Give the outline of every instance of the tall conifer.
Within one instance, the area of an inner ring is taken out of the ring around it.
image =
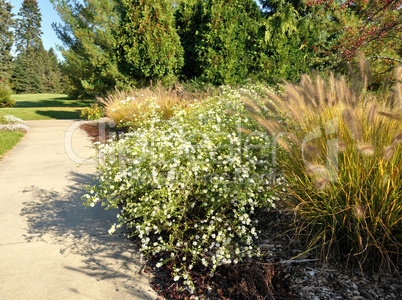
[[[14,35],[12,29],[14,25],[14,15],[12,12],[12,6],[9,1],[4,0],[0,0],[0,80],[2,84],[6,83],[10,76],[12,65],[12,59],[11,50],[13,45],[14,39]]]

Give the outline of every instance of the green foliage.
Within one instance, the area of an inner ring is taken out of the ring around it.
[[[7,107],[13,107],[15,104],[15,99],[14,101],[11,97],[11,91],[6,85],[2,84],[0,84],[0,108]]]
[[[40,48],[37,59],[40,61],[40,65],[38,67],[38,74],[39,72],[42,80],[42,89],[44,93],[58,93],[62,92],[63,87],[62,86],[62,76],[58,59],[52,47],[47,52],[44,48]]]
[[[116,47],[119,57],[119,67],[122,72],[130,77],[130,79],[139,84],[145,84],[153,81],[162,80],[167,77],[173,78],[176,73],[183,65],[183,49],[176,31],[174,25],[173,11],[166,0],[122,0],[123,7],[120,25],[116,35]]]
[[[60,48],[65,61],[63,62],[61,67],[66,79],[67,92],[71,97],[92,98],[105,95],[116,87],[121,88],[127,85],[127,80],[118,69],[117,64],[117,57],[113,46],[114,40],[114,36],[119,24],[120,15],[116,1],[104,0],[67,1],[59,0],[51,0],[59,14],[64,24],[53,24],[56,34],[63,43],[64,47]]]
[[[213,273],[218,265],[224,263],[234,263],[260,253],[253,243],[258,236],[254,214],[258,207],[267,209],[274,206],[274,195],[269,184],[273,183],[270,138],[265,134],[250,136],[240,133],[239,127],[250,130],[257,130],[256,123],[245,115],[239,92],[224,88],[221,96],[202,103],[193,105],[190,111],[179,110],[167,121],[163,121],[157,109],[153,109],[153,117],[144,122],[144,126],[137,129],[118,141],[105,144],[96,144],[102,161],[98,166],[99,174],[95,184],[84,197],[87,205],[93,206],[98,202],[103,202],[107,207],[120,208],[119,223],[113,225],[109,231],[111,233],[124,224],[132,230],[132,235],[141,238],[141,252],[147,257],[156,255],[161,258],[158,267],[171,261],[174,265],[175,281],[183,279],[193,294],[195,292],[192,280],[187,271],[197,265],[203,265]],[[150,101],[149,106],[156,108]]]
[[[28,51],[20,53],[18,55],[14,62],[14,67],[11,79],[13,86],[13,90],[17,93],[41,93],[43,90],[43,84],[40,72],[41,67],[40,62],[37,55],[38,53],[38,49],[30,48]]]
[[[230,2],[224,1],[200,1],[191,4],[183,3],[176,12],[176,20],[178,31],[184,50],[185,64],[181,72],[188,78],[199,77],[202,81],[214,84],[228,83],[232,84],[246,79],[254,68],[258,45],[257,36],[261,15],[256,3],[251,0],[239,0]]]
[[[82,109],[80,116],[81,119],[90,120],[96,120],[101,118],[104,114],[103,109],[99,104],[95,103],[94,102],[91,106],[86,108]]]
[[[304,75],[299,85],[286,84],[282,86],[286,93],[271,96],[277,105],[277,112],[288,116],[287,129],[288,144],[282,143],[284,151],[277,157],[281,172],[285,176],[288,187],[283,196],[301,219],[299,225],[302,233],[307,233],[310,241],[309,248],[313,249],[319,247],[326,258],[336,255],[346,255],[350,260],[358,259],[361,265],[379,260],[392,270],[394,257],[398,256],[402,241],[402,175],[400,167],[402,163],[402,123],[401,108],[402,98],[399,92],[393,96],[390,105],[366,92],[367,78],[362,77],[364,83],[349,86],[344,77],[337,78],[330,76],[328,85],[319,75],[314,80]],[[284,131],[284,127],[277,123],[277,132]],[[399,81],[394,91],[400,91],[402,87]],[[267,121],[260,123],[266,128]]]
[[[259,59],[259,65],[255,73],[262,79],[275,83],[281,80],[297,81],[302,73],[308,73],[312,70],[318,70],[332,67],[334,63],[333,58],[333,53],[329,50],[338,41],[338,34],[326,30],[329,16],[326,11],[316,7],[308,7],[301,1],[290,1],[279,0],[275,1],[262,1],[263,6],[270,9],[266,14],[266,19],[264,24],[261,29]]]
[[[12,6],[9,2],[4,0],[0,0],[0,81],[8,82],[10,76],[12,65],[12,58],[11,51],[13,43],[14,35],[13,31],[11,29],[15,22],[13,18],[14,16],[11,11],[12,11]]]
[[[38,4],[36,0],[24,0],[18,14],[20,17],[17,21],[16,32],[15,30],[16,40],[16,47],[18,52],[21,53],[27,52],[31,48],[39,48],[42,44],[41,35],[42,33],[41,28],[41,24],[42,18]]]

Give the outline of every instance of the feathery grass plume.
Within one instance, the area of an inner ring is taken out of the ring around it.
[[[234,115],[238,114],[238,112],[233,110],[226,110],[225,112],[230,115]]]
[[[236,128],[239,132],[244,133],[248,135],[256,135],[255,133],[247,129],[241,127],[237,127],[239,128]]]
[[[367,115],[367,124],[372,125],[374,124],[374,121],[377,108],[377,104],[372,104],[370,107],[369,111]]]
[[[345,143],[341,141],[338,141],[338,152],[344,152],[346,149],[347,148]]]
[[[365,156],[372,156],[375,152],[375,148],[372,146],[368,144],[358,144],[357,147],[358,152]]]
[[[290,133],[287,134],[287,136],[291,142],[292,142],[297,145],[301,145],[301,143],[297,136],[294,134],[290,132]]]
[[[281,127],[276,121],[272,120],[267,120],[253,114],[250,116],[256,121],[265,129],[268,134],[273,136],[276,135]]]
[[[316,189],[323,191],[324,190],[328,188],[329,186],[330,181],[324,178],[319,177],[315,179],[315,185]]]
[[[330,106],[334,106],[338,101],[339,99],[337,98],[336,91],[336,83],[334,74],[331,72],[329,76],[329,86],[327,90],[328,105]]]
[[[344,109],[342,113],[343,120],[344,120],[348,127],[349,131],[351,135],[355,140],[360,141],[362,140],[362,130],[361,125],[358,120],[356,114],[350,109]]]
[[[311,79],[307,74],[302,74],[299,86],[300,86],[300,92],[302,93],[304,101],[307,103],[305,104],[313,105],[311,106],[317,107],[317,102],[315,99],[315,88]]]
[[[402,113],[389,113],[381,111],[379,111],[378,114],[382,115],[391,119],[398,120],[398,121],[402,121]]]
[[[278,137],[277,139],[276,137],[276,144],[278,145],[284,150],[289,153],[290,153],[291,150],[288,144],[282,137]]]
[[[324,80],[323,80],[319,74],[317,74],[315,79],[316,87],[316,93],[317,101],[320,106],[324,106],[327,104],[326,93],[326,88]]]
[[[308,162],[312,163],[314,162],[318,162],[320,159],[318,146],[310,144],[305,144],[307,145],[303,145],[302,150],[303,159]]]
[[[397,145],[402,143],[402,130],[401,130],[393,137],[392,142],[395,145]]]
[[[305,105],[307,100],[309,100],[310,99],[305,99],[296,86],[288,82],[284,81],[284,84],[280,84],[279,86],[283,88],[286,92],[287,94],[288,100],[291,104],[295,105],[299,104],[300,105]]]
[[[389,160],[390,158],[394,156],[395,152],[395,148],[392,146],[386,146],[384,150],[384,154],[383,157],[385,160]]]
[[[260,107],[253,102],[248,99],[244,98],[241,99],[241,100],[244,104],[247,110],[248,110],[254,113],[261,113],[261,111]]]
[[[362,219],[364,219],[366,215],[366,211],[365,207],[361,204],[357,204],[356,206],[355,204],[355,208],[354,211],[357,218],[361,220]]]
[[[306,170],[307,174],[314,175],[315,175],[321,178],[329,178],[329,174],[328,169],[324,166],[320,164],[307,164],[306,166]]]
[[[208,97],[208,92],[202,91],[190,92],[184,90],[182,86],[178,84],[167,89],[158,82],[158,85],[140,89],[120,90],[116,90],[106,97],[97,99],[105,108],[105,112],[106,116],[112,119],[119,126],[136,126],[141,124],[141,120],[148,117],[151,110],[156,106],[158,111],[163,119],[169,119],[173,114],[176,108],[185,109],[189,109],[190,105],[196,101],[202,101]],[[151,102],[155,105],[145,105],[146,102]]]

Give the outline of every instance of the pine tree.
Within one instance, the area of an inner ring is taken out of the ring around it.
[[[41,25],[42,18],[38,4],[36,0],[24,0],[17,16],[21,17],[17,20],[16,43],[17,51],[21,53],[29,50],[27,49],[34,48],[38,49],[42,45],[41,34],[42,36]]]
[[[98,95],[103,95],[112,90],[116,87],[121,88],[126,84],[126,79],[117,68],[117,59],[113,44],[114,42],[114,34],[119,25],[120,14],[118,5],[116,1],[104,0],[89,0],[77,1],[51,0],[64,24],[53,24],[56,33],[63,44],[60,48],[65,61],[62,65],[62,71],[65,76],[68,83],[67,92],[72,96],[79,97],[92,97]]]
[[[11,51],[13,45],[14,39],[14,35],[12,29],[14,25],[14,15],[12,12],[12,5],[8,1],[4,0],[0,0],[0,80],[2,84],[7,83],[11,75],[12,62],[12,58]]]
[[[43,50],[43,46],[41,38],[41,22],[42,18],[38,4],[36,0],[24,0],[18,14],[19,18],[16,23],[16,46],[18,55],[14,63],[14,67],[11,79],[14,91],[18,93],[41,93],[43,90],[43,58],[41,54]]]
[[[37,72],[41,79],[42,85],[42,92],[47,93],[52,93],[61,92],[61,78],[62,78],[57,57],[54,52],[52,48],[47,52],[42,46],[38,52],[37,58],[38,64],[37,68]]]
[[[116,35],[116,47],[119,57],[119,63],[120,69],[138,84],[144,84],[154,80],[166,80],[168,84],[173,82],[176,72],[183,66],[183,49],[174,25],[173,7],[169,4],[167,0],[122,0],[123,8],[120,26]]]
[[[40,65],[38,62],[38,52],[31,48],[24,52],[19,53],[14,63],[14,67],[11,80],[13,84],[13,90],[17,93],[40,93],[43,91],[42,86],[42,82],[39,70]]]

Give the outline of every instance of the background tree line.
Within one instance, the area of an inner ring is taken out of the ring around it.
[[[402,0],[356,0],[352,1],[332,0],[178,0],[51,0],[62,20],[62,24],[52,24],[63,45],[59,49],[65,59],[60,68],[65,77],[66,91],[74,97],[90,97],[106,94],[115,88],[122,89],[134,86],[141,86],[158,81],[168,85],[178,80],[198,82],[202,84],[235,84],[250,79],[275,83],[282,79],[296,81],[302,73],[308,73],[314,70],[333,70],[343,72],[359,53],[372,62],[376,77],[374,82],[381,82],[393,67],[401,62],[401,12]],[[35,6],[36,0],[25,0],[24,4]],[[28,52],[20,50],[21,59],[25,61],[23,54],[29,58]],[[41,46],[35,44],[38,52]],[[41,79],[49,77],[41,75]]]
[[[0,70],[0,80],[3,86],[10,86],[15,93],[52,93],[63,91],[61,71],[57,57],[53,49],[48,50],[44,49],[42,42],[41,20],[42,19],[38,4],[36,0],[24,0],[17,16],[12,13],[12,6],[9,1],[4,0],[0,0],[0,59],[1,63]],[[15,54],[12,53],[14,47]]]

